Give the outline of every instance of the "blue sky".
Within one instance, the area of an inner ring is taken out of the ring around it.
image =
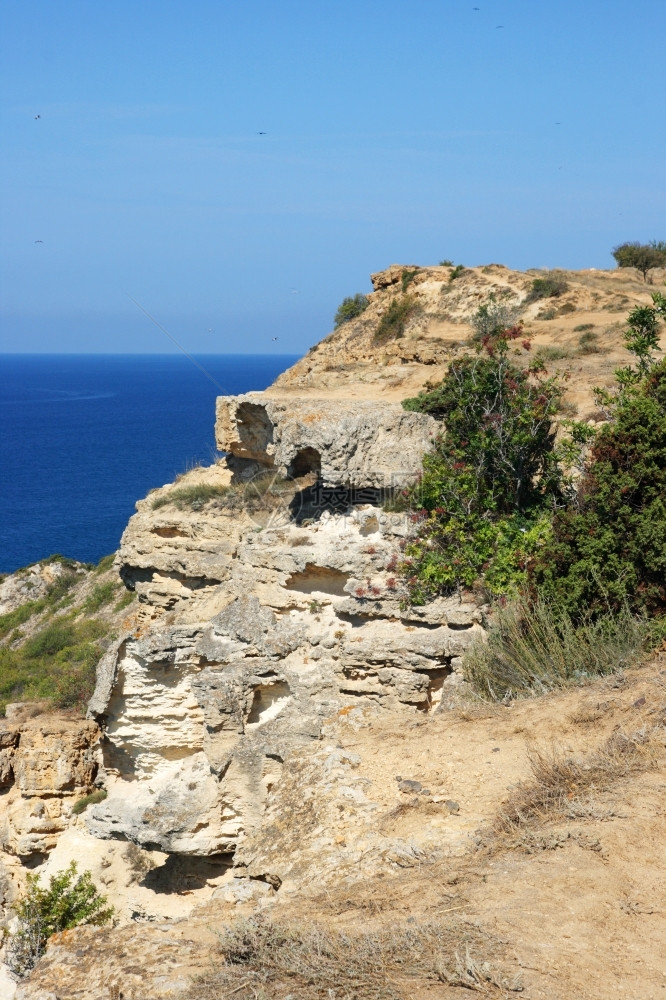
[[[176,349],[129,300],[137,299],[189,352],[301,352],[326,334],[341,298],[370,288],[368,274],[396,262],[426,265],[447,257],[466,264],[500,262],[512,267],[610,267],[610,247],[627,239],[666,239],[666,3],[662,0],[564,0],[547,6],[534,0],[421,0],[418,4],[381,0],[235,0],[4,0],[0,6],[2,168],[0,351],[164,352]]]

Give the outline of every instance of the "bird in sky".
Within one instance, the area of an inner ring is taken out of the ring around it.
[[[495,27],[497,28],[495,29],[501,29],[505,27],[503,25],[499,25]]]
[[[473,11],[480,11],[480,8],[476,7],[472,7]]]
[[[41,244],[45,241],[41,240],[35,240],[34,243],[37,244]]]
[[[38,114],[34,116],[35,120],[40,119],[42,115]]]
[[[261,131],[256,134],[260,135],[264,135],[268,134],[264,131]]]
[[[272,339],[272,341],[276,341],[280,338],[276,337],[274,337],[270,339]]]

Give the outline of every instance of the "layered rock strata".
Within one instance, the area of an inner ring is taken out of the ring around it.
[[[109,798],[88,811],[87,827],[96,837],[126,839],[146,849],[205,856],[230,854],[261,821],[288,754],[320,739],[326,720],[357,707],[435,712],[446,687],[458,683],[462,651],[481,630],[481,614],[473,601],[440,600],[424,608],[405,608],[396,571],[402,549],[415,528],[404,514],[388,514],[377,502],[379,490],[415,478],[436,427],[432,418],[406,413],[395,404],[288,404],[254,393],[218,400],[217,444],[229,451],[227,467],[209,470],[207,482],[217,484],[212,499],[194,510],[176,502],[197,472],[141,502],[122,539],[119,561],[124,580],[138,591],[144,612],[144,625],[110,649],[100,667],[90,714],[104,726],[103,759]],[[252,481],[244,498],[243,479],[259,468],[293,484],[280,504],[251,504]]]
[[[9,718],[0,721],[0,793],[2,805],[0,812],[0,850],[31,863],[46,855],[55,847],[58,837],[69,825],[72,819],[72,808],[77,800],[91,791],[98,769],[98,744],[100,732],[94,721],[82,721],[39,717],[22,721]]]

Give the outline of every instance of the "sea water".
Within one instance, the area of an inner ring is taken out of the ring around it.
[[[123,528],[134,511],[135,501],[197,463],[210,464],[215,458],[214,424],[216,396],[263,389],[296,360],[294,355],[196,355],[194,361],[182,355],[0,355],[0,572],[6,573],[57,552],[82,561],[94,562],[117,548]]]

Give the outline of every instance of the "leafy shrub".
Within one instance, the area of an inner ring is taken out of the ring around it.
[[[421,307],[413,296],[406,295],[400,298],[394,298],[382,316],[374,336],[374,343],[382,343],[402,337],[409,321],[421,311]]]
[[[505,330],[514,326],[518,320],[519,308],[515,302],[497,300],[495,295],[491,293],[487,302],[481,305],[470,321],[474,329],[474,340],[481,341],[485,337],[493,337]]]
[[[539,348],[535,355],[535,360],[541,363],[545,363],[549,361],[553,361],[565,359],[570,357],[570,352],[565,349],[552,345],[548,345]]]
[[[552,307],[541,311],[536,317],[536,319],[541,320],[548,321],[552,320],[556,318],[558,314],[556,309]]]
[[[107,634],[107,625],[94,619],[75,621],[72,615],[62,616],[31,637],[21,646],[15,649],[0,646],[0,712],[4,712],[7,702],[15,700],[47,699],[55,706],[84,708],[94,689],[96,666],[103,652],[99,640]]]
[[[83,605],[85,611],[92,613],[96,612],[103,606],[109,603],[114,598],[117,587],[116,582],[112,580],[104,583],[96,585],[93,591],[85,601]]]
[[[593,330],[595,325],[594,323],[585,323],[577,325],[573,328],[574,332],[583,332]]]
[[[439,266],[450,267],[454,267],[454,263],[453,261],[448,259],[444,259],[439,262]]]
[[[452,361],[443,382],[402,403],[405,409],[426,412],[444,420],[446,429],[437,440],[434,451],[424,457],[422,480],[407,495],[420,526],[418,539],[407,547],[402,571],[407,577],[412,603],[419,603],[435,593],[474,584],[481,576],[489,589],[502,592],[522,579],[529,558],[548,529],[548,507],[563,496],[564,480],[558,466],[553,421],[563,391],[557,377],[547,378],[538,364],[519,368],[508,359],[508,342],[523,335],[519,326],[484,341],[484,354],[465,355]],[[530,341],[522,342],[526,351]]]
[[[562,273],[557,271],[552,271],[542,277],[536,278],[532,281],[531,286],[525,301],[527,303],[533,302],[542,299],[559,297],[565,293],[569,287],[568,283]]]
[[[542,693],[590,678],[618,671],[641,656],[652,635],[648,622],[633,617],[624,607],[617,615],[605,614],[593,621],[575,622],[567,610],[540,599],[529,603],[523,599],[499,609],[486,641],[474,643],[464,656],[463,667],[466,678],[481,696],[495,700],[504,700],[525,694]]]
[[[28,875],[25,894],[15,908],[18,924],[16,931],[11,935],[7,948],[6,964],[18,976],[23,978],[32,970],[39,959],[45,952],[48,939],[54,934],[84,924],[100,926],[109,922],[113,915],[113,907],[107,907],[107,898],[99,893],[93,882],[91,872],[85,871],[79,876],[76,862],[72,861],[69,866],[51,877],[47,888],[40,887],[38,875]]]
[[[48,588],[46,596],[46,603],[51,607],[55,606],[62,598],[68,594],[71,589],[80,579],[79,575],[71,569],[67,569],[58,576]]]
[[[66,557],[58,553],[56,553],[49,556],[45,559],[40,561],[42,565],[47,565],[57,563],[68,569],[75,570],[79,569],[82,567],[88,569],[93,568],[92,564],[86,563],[80,563],[70,557]]]
[[[449,275],[449,282],[452,282],[464,274],[467,270],[464,266],[459,264],[455,266]]]
[[[587,607],[602,613],[606,608],[617,609],[625,605],[638,612],[663,615],[666,610],[666,361],[655,368],[640,391],[627,395],[620,401],[614,420],[601,429],[592,447],[590,459],[579,489],[577,503],[556,513],[553,524],[553,536],[540,555],[534,570],[535,581],[545,594],[551,595],[574,614]]]
[[[643,275],[644,281],[648,281],[648,274],[651,269],[658,267],[666,267],[666,243],[662,241],[653,241],[647,244],[641,244],[637,242],[628,242],[619,245],[612,249],[612,254],[619,268],[635,268]]]
[[[95,572],[100,574],[112,568],[113,563],[115,558],[115,553],[111,553],[103,557],[102,557],[95,568]]]
[[[29,601],[19,606],[12,611],[0,616],[0,639],[7,635],[30,619],[34,615],[40,613],[46,606],[46,602],[43,598],[37,601]]]
[[[404,294],[411,283],[419,272],[420,268],[414,269],[403,269],[401,276],[401,289]]]
[[[366,295],[358,293],[353,296],[345,298],[339,306],[334,317],[334,324],[336,329],[345,323],[361,315],[369,305],[369,301]]]
[[[601,349],[598,343],[598,335],[590,329],[588,329],[579,337],[578,354],[585,355],[600,353]]]
[[[77,801],[72,808],[72,813],[76,815],[80,815],[86,810],[89,805],[93,805],[105,800],[108,794],[106,790],[102,789],[98,789]]]
[[[38,632],[24,643],[22,651],[25,656],[30,659],[46,656],[52,656],[69,646],[73,645],[75,632],[73,624],[68,621],[55,621]]]
[[[666,612],[666,361],[656,362],[659,316],[666,316],[666,296],[653,295],[653,307],[638,307],[631,312],[624,342],[637,359],[635,365],[616,370],[618,389],[616,395],[598,390],[597,397],[612,418],[596,435],[575,501],[554,515],[552,536],[533,565],[532,579],[542,592],[574,615],[589,611],[598,614],[627,607],[637,613],[663,616]]]

